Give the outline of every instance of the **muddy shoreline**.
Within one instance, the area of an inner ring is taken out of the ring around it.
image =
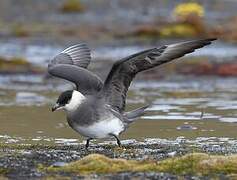
[[[78,160],[90,154],[96,153],[104,155],[111,158],[117,158],[132,159],[141,161],[146,160],[153,160],[158,161],[187,154],[187,153],[202,152],[210,154],[219,154],[224,155],[237,153],[237,140],[229,138],[198,138],[194,140],[185,139],[184,137],[179,137],[175,140],[159,139],[156,138],[152,139],[145,139],[144,141],[128,140],[122,140],[122,148],[117,147],[114,141],[108,141],[100,143],[92,142],[92,143],[88,151],[85,150],[84,143],[65,145],[49,145],[39,144],[35,145],[25,144],[9,144],[11,145],[1,144],[0,155],[0,166],[2,177],[6,177],[10,179],[39,178],[54,177],[54,178],[58,176],[74,178],[82,178],[86,176],[76,175],[72,173],[52,172],[42,171],[39,167],[59,166],[63,166],[70,162]],[[115,178],[125,178],[130,179],[134,178],[163,179],[176,179],[180,176],[162,172],[122,172],[124,173],[108,174],[97,174],[89,175],[90,178],[106,178],[110,179]],[[194,178],[193,176],[188,174],[181,177],[185,179]],[[225,174],[216,174],[215,177],[225,177]],[[194,177],[196,178],[206,179],[207,177]]]

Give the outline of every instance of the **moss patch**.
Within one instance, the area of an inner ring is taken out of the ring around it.
[[[202,153],[195,153],[191,154],[188,154],[181,157],[170,158],[159,162],[148,160],[150,161],[142,161],[119,159],[112,159],[105,156],[104,155],[94,154],[89,155],[75,162],[70,163],[63,167],[53,167],[41,168],[41,169],[52,172],[63,172],[81,174],[88,174],[95,173],[100,174],[111,173],[115,173],[128,171],[137,172],[146,172],[151,171],[162,172],[166,172],[181,175],[191,174],[192,175],[204,175],[227,174],[237,174],[237,155],[225,156],[210,155]]]
[[[61,11],[65,13],[80,12],[84,11],[84,7],[79,0],[66,0],[63,4],[61,8]]]
[[[83,174],[87,174],[96,173],[100,174],[111,173],[121,172],[128,171],[135,171],[150,170],[147,168],[151,167],[155,167],[155,163],[146,163],[133,160],[119,159],[112,159],[100,154],[92,154],[85,157],[78,161],[74,162],[73,162],[63,167],[51,167],[45,168],[45,170],[53,172],[59,172],[57,171],[65,172]]]
[[[159,168],[161,171],[174,173],[175,174],[187,174],[204,175],[225,174],[236,174],[237,172],[237,155],[231,155],[227,156],[219,155],[210,155],[202,153],[192,153],[194,154],[190,154],[180,157],[173,158],[162,161],[159,164]]]
[[[10,171],[8,169],[4,168],[1,167],[0,170],[0,179],[4,178],[3,177],[2,175],[4,175],[8,173]]]
[[[30,63],[24,58],[20,57],[14,57],[10,58],[0,57],[0,73],[40,73],[44,71],[41,67],[34,66]]]
[[[16,65],[29,65],[29,63],[26,59],[19,57],[15,57],[7,59],[3,57],[0,57],[0,66],[5,64]]]

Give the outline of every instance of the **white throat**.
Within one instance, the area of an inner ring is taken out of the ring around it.
[[[64,106],[64,109],[68,112],[72,112],[76,110],[78,108],[85,98],[85,96],[78,91],[74,90],[72,94],[71,101],[70,99],[69,103]]]

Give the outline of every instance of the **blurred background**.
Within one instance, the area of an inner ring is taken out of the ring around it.
[[[189,138],[204,137],[223,137],[232,138],[236,136],[237,106],[237,19],[236,11],[237,5],[236,0],[216,0],[208,1],[204,0],[190,1],[179,0],[175,1],[151,0],[147,1],[143,0],[130,1],[124,0],[0,0],[0,137],[0,141],[5,143],[38,142],[60,143],[80,141],[81,137],[68,127],[65,117],[62,112],[51,113],[50,108],[57,98],[61,91],[72,88],[71,84],[51,77],[47,73],[47,64],[52,57],[68,46],[81,42],[86,42],[91,49],[93,60],[89,69],[96,73],[104,80],[114,61],[144,49],[187,40],[208,37],[217,37],[218,41],[179,60],[155,69],[140,74],[133,83],[130,89],[127,102],[127,109],[132,109],[150,102],[154,104],[145,115],[122,136],[123,139],[132,138],[140,139],[148,137],[155,137],[173,139],[182,136]]]

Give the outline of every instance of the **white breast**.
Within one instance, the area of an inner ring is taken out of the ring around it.
[[[124,125],[121,121],[121,120],[117,118],[113,118],[113,119],[101,121],[88,126],[79,126],[75,127],[75,130],[82,135],[86,137],[95,138],[106,138],[111,136],[109,135],[110,133],[117,135],[125,129]]]

